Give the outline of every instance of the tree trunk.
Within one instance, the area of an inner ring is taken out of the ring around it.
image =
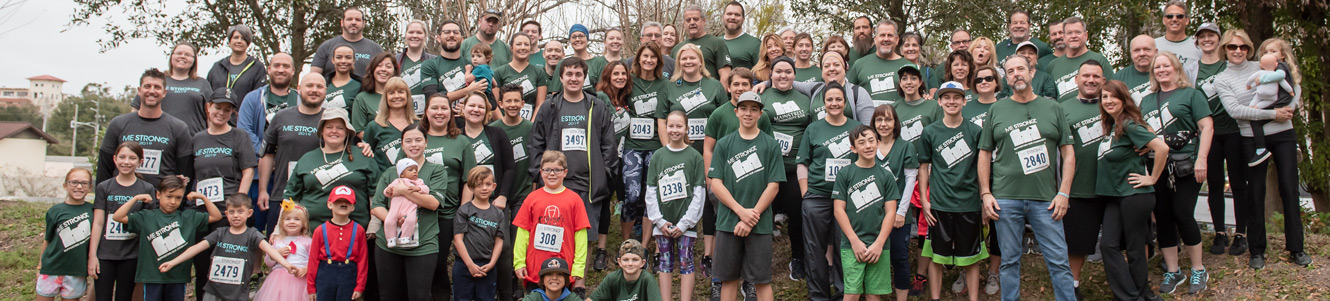
[[[307,8],[305,4],[301,3],[296,3],[293,7],[292,16],[290,22],[291,32],[290,30],[291,55],[294,62],[294,71],[293,75],[292,86],[296,84],[304,66],[305,59],[310,56],[306,43],[307,31],[310,26],[311,22],[307,21]]]

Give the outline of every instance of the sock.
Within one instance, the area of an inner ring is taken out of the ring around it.
[[[1077,287],[1078,289],[1080,282],[1078,280],[1074,280],[1074,287]]]
[[[1264,148],[1257,148],[1256,150],[1256,154],[1257,152],[1258,154],[1266,152],[1266,149]]]

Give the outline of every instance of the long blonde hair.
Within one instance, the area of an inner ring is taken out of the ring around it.
[[[388,103],[389,93],[396,91],[405,91],[407,102],[401,110],[405,110],[406,117],[409,123],[416,123],[418,119],[415,114],[414,104],[409,86],[406,83],[402,78],[394,76],[388,79],[382,92],[382,98],[380,101],[377,113],[374,120],[379,125],[383,127],[389,127],[388,118],[390,109]]]
[[[969,49],[970,54],[975,61],[976,68],[981,65],[987,65],[993,67],[998,70],[1002,69],[998,67],[997,62],[995,44],[992,40],[986,37],[978,37],[973,39],[973,41]],[[986,48],[989,52],[987,57],[988,61],[987,63],[981,64],[977,61],[977,56],[975,53],[976,49],[981,48]]]
[[[1192,86],[1190,80],[1186,77],[1181,64],[1176,55],[1168,51],[1159,50],[1157,54],[1152,58],[1150,78],[1150,91],[1159,92],[1161,88],[1153,73],[1154,63],[1158,58],[1163,57],[1167,58],[1173,68],[1174,74],[1173,73],[1175,88],[1186,88]]]
[[[758,57],[759,57],[753,68],[753,72],[757,75],[759,81],[766,81],[770,79],[770,74],[772,71],[772,62],[767,55],[769,45],[768,42],[774,42],[776,46],[782,49],[782,56],[788,56],[790,49],[785,49],[784,43],[778,35],[774,34],[767,34],[761,40]]]
[[[305,208],[295,203],[288,199],[283,201],[281,207],[281,212],[278,219],[278,225],[274,226],[275,231],[273,231],[279,239],[287,237],[287,233],[280,227],[281,221],[285,220],[288,216],[295,216],[301,220],[301,229],[299,235],[302,236],[309,236],[311,232],[308,225],[309,221],[308,214]]]
[[[1282,60],[1288,67],[1290,75],[1293,79],[1294,85],[1300,84],[1302,77],[1296,63],[1296,56],[1293,52],[1293,50],[1288,42],[1281,38],[1271,38],[1262,42],[1259,49],[1263,56],[1266,48],[1272,44],[1277,43],[1284,58]]]

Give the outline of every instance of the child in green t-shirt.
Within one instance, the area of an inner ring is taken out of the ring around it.
[[[259,256],[259,250],[290,271],[301,272],[296,266],[288,262],[258,231],[248,227],[245,223],[253,213],[252,204],[247,196],[240,194],[233,194],[225,199],[226,211],[225,215],[229,224],[229,228],[220,228],[205,236],[203,240],[187,249],[171,260],[158,266],[158,272],[166,272],[213,246],[217,247],[211,254],[212,263],[209,271],[196,271],[196,273],[207,273],[208,281],[204,288],[206,296],[200,297],[204,300],[245,300],[249,298],[249,289],[248,280],[253,271],[253,264],[246,262]]]
[[[642,301],[660,301],[662,291],[650,273],[644,273],[645,261],[645,251],[642,243],[634,239],[628,239],[621,243],[619,250],[618,264],[621,270],[612,272],[604,277],[597,288],[587,299],[597,301],[633,300]]]
[[[878,166],[876,161],[877,139],[876,132],[870,127],[861,125],[850,131],[850,138],[858,158],[854,164],[842,168],[838,173],[832,193],[835,218],[843,234],[840,246],[846,300],[857,300],[858,295],[865,294],[883,296],[892,292],[892,286],[882,284],[891,283],[891,264],[887,261],[878,261],[882,258],[890,258],[889,253],[884,247],[894,223],[896,207],[900,197],[900,192],[895,183],[895,177],[887,170]]]
[[[43,250],[38,266],[39,272],[37,276],[36,287],[37,300],[54,300],[58,297],[68,301],[81,298],[86,291],[87,285],[88,246],[91,238],[92,204],[84,201],[92,187],[92,173],[86,169],[75,168],[68,171],[62,187],[68,192],[64,202],[52,206],[45,215],[45,238],[41,249]]]
[[[653,225],[652,234],[657,244],[659,284],[662,299],[671,300],[673,263],[678,262],[678,273],[685,276],[681,278],[681,292],[692,292],[695,283],[692,250],[698,234],[693,229],[701,218],[705,202],[704,170],[703,157],[696,149],[689,147],[687,140],[688,119],[682,111],[673,111],[667,116],[665,129],[668,145],[656,150],[648,165],[646,184],[646,212]],[[679,297],[684,301],[691,301],[691,294],[684,293]]]
[[[756,127],[764,106],[757,94],[750,92],[740,95],[735,112],[740,121],[740,129],[718,140],[707,175],[714,193],[722,206],[718,206],[713,267],[713,277],[722,282],[721,300],[733,301],[740,288],[740,279],[754,284],[758,300],[768,301],[774,299],[771,283],[772,240],[773,232],[771,206],[778,192],[780,183],[786,180],[782,154],[778,143],[772,136],[764,134]]]
[[[135,282],[144,283],[144,299],[153,300],[183,300],[186,283],[190,281],[190,264],[183,262],[184,268],[174,268],[163,272],[158,270],[160,265],[175,258],[185,251],[187,245],[196,240],[198,231],[206,228],[208,223],[216,222],[222,218],[222,214],[211,201],[198,192],[191,192],[186,196],[186,182],[180,177],[163,177],[157,187],[156,195],[159,205],[158,210],[144,210],[130,214],[132,206],[121,206],[111,218],[117,222],[125,224],[126,230],[139,234],[139,251],[137,271]],[[208,213],[190,210],[179,210],[182,202],[187,199],[202,202]],[[154,198],[146,194],[134,196],[128,205],[138,202],[151,202]]]

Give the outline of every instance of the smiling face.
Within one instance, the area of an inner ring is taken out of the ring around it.
[[[474,198],[481,199],[489,199],[491,195],[496,187],[496,183],[494,181],[494,177],[492,174],[491,176],[485,177],[477,181],[479,183],[468,183],[468,185],[475,185],[472,189],[475,194]]]
[[[302,79],[298,91],[300,94],[302,105],[311,108],[321,107],[324,101],[326,93],[326,83],[324,79],[321,75],[313,73],[307,73]]]
[[[655,69],[659,64],[659,60],[656,53],[655,53],[649,48],[642,48],[638,56],[635,60],[644,73],[649,74],[654,73]]]
[[[542,53],[547,62],[559,62],[565,57],[563,44],[558,41],[550,41],[545,44]],[[546,66],[552,68],[555,64],[549,64]]]
[[[535,23],[526,23],[521,28],[521,32],[530,37],[534,39],[539,39],[541,36],[541,29],[539,24]]]
[[[1153,62],[1152,68],[1153,78],[1162,85],[1173,84],[1177,74],[1171,60],[1164,56],[1156,56]]]
[[[502,100],[500,104],[506,117],[520,117],[520,113],[521,109],[525,104],[524,100],[523,100],[521,91],[514,91],[510,92],[504,93],[501,96]]]
[[[234,105],[227,103],[209,103],[207,107],[207,119],[209,123],[209,126],[222,126],[227,125],[231,118],[231,117],[235,112]]]
[[[692,76],[696,76],[700,74],[702,70],[702,61],[700,56],[696,51],[690,50],[681,50],[679,53],[678,63],[680,67],[678,71],[685,75]]]
[[[1219,45],[1220,35],[1212,31],[1202,31],[1196,34],[1196,43],[1198,47],[1205,53],[1211,53],[1219,49]]]
[[[671,143],[687,143],[687,119],[685,115],[677,114],[670,114],[666,120],[666,136]]]
[[[408,24],[405,36],[405,41],[408,48],[417,49],[424,47],[426,35],[424,23],[418,22],[415,22]]]
[[[901,53],[904,58],[911,61],[916,61],[920,58],[921,52],[921,46],[918,37],[912,37],[904,40],[901,46]]]
[[[904,73],[899,76],[899,83],[901,91],[904,91],[907,98],[915,98],[920,97],[919,90],[922,83],[922,79],[918,74],[912,73]]]
[[[621,64],[616,64],[611,71],[608,77],[609,82],[613,87],[618,89],[622,89],[626,87],[629,80],[629,74],[626,68]]]
[[[644,265],[645,261],[641,256],[631,253],[619,255],[618,263],[624,274],[635,275],[641,272]]]
[[[782,61],[784,62],[774,64],[771,75],[772,87],[783,91],[791,89],[792,87],[795,76],[794,66],[787,61]]]
[[[269,83],[274,90],[284,90],[289,87],[294,72],[293,59],[287,54],[283,53],[279,53],[272,56],[269,63],[268,68]]]
[[[1106,80],[1103,76],[1103,71],[1100,66],[1088,65],[1082,65],[1079,70],[1075,80],[1077,85],[1078,91],[1080,97],[1091,98],[1095,95],[1098,95],[1102,85],[1104,84]]]
[[[889,24],[881,24],[876,27],[874,42],[877,48],[878,54],[881,56],[890,56],[893,52],[897,43],[897,39],[896,26]]]
[[[510,47],[515,60],[526,61],[530,57],[532,46],[531,39],[525,35],[518,35],[511,39]]]
[[[959,82],[963,82],[968,78],[970,71],[970,63],[962,59],[953,59],[950,64],[952,77],[955,80]]]
[[[177,45],[172,51],[170,58],[170,63],[173,71],[187,71],[194,65],[196,57],[196,50],[192,47],[188,45]]]
[[[873,121],[872,123],[879,136],[888,137],[894,137],[893,133],[897,125],[896,117],[892,111],[886,111],[886,114],[877,115],[873,117]]]
[[[1128,97],[1125,95],[1119,96],[1108,90],[1103,90],[1100,96],[1100,106],[1110,115],[1115,116],[1122,112],[1123,101],[1123,97]]]
[[[418,130],[409,130],[404,132],[401,139],[401,146],[403,154],[407,158],[423,158],[423,151],[427,145],[427,141],[424,134]]]
[[[391,110],[397,110],[405,108],[405,107],[410,99],[408,90],[403,88],[399,88],[397,89],[391,89],[385,92],[384,98],[387,103],[387,107]]]
[[[113,159],[117,171],[121,174],[134,174],[135,170],[141,163],[141,158],[133,151],[127,147],[119,147]]]
[[[334,50],[332,61],[337,74],[342,75],[346,75],[351,74],[355,61],[355,54],[352,48],[348,46],[340,46]]]
[[[677,27],[668,25],[662,29],[661,43],[662,49],[671,49],[679,42]]]
[[[558,162],[541,163],[541,176],[545,183],[545,187],[553,189],[562,186],[562,183],[567,172],[566,167]]]
[[[426,119],[428,120],[431,129],[445,129],[448,122],[452,122],[452,111],[450,107],[450,104],[446,96],[438,95],[429,98],[425,113]]]
[[[976,72],[975,81],[975,91],[982,94],[985,93],[996,93],[999,79],[992,69],[983,69]]]
[[[253,212],[253,209],[246,206],[232,206],[228,205],[225,209],[225,217],[227,218],[228,224],[232,227],[240,227],[245,226],[246,222]]]
[[[463,105],[463,116],[468,124],[483,124],[488,113],[488,102],[482,95],[472,95],[467,97],[465,102]]]
[[[84,200],[94,184],[92,181],[92,176],[88,171],[79,169],[68,173],[62,186],[66,190],[68,198],[75,200]]]
[[[250,44],[250,43],[245,41],[242,34],[237,31],[232,33],[228,39],[228,45],[234,53],[242,53],[246,51]]]
[[[379,64],[372,66],[373,70],[373,74],[376,83],[381,84],[386,84],[387,80],[392,77],[396,75],[396,66],[394,61],[390,59],[384,59],[379,62]]]
[[[787,49],[793,49],[794,45],[794,40],[797,34],[794,30],[787,30],[780,33],[780,37],[784,47]]]
[[[741,127],[746,128],[750,128],[755,127],[758,120],[762,113],[762,108],[759,106],[750,102],[739,103],[741,104],[735,109],[736,116],[739,118]]]
[[[604,41],[607,52],[612,52],[617,53],[622,51],[623,44],[624,40],[623,33],[618,30],[612,30],[607,32],[605,36],[605,41]]]
[[[588,38],[586,34],[579,31],[570,34],[569,39],[569,44],[575,52],[581,52],[586,51],[588,44]]]
[[[321,131],[321,137],[325,145],[332,147],[345,145],[347,134],[347,129],[345,123],[340,119],[334,119],[324,122]]]
[[[436,41],[441,44],[443,52],[450,53],[456,52],[460,50],[460,47],[463,40],[461,29],[459,25],[454,23],[449,23],[441,26],[440,33],[436,37]]]
[[[829,89],[824,94],[824,108],[828,117],[833,116],[843,116],[846,103],[845,94],[844,90],[840,89]]]
[[[1064,26],[1062,23],[1058,23],[1049,26],[1049,36],[1048,36],[1050,44],[1054,47],[1058,49],[1064,49],[1066,46],[1064,39]]]
[[[781,56],[785,55],[784,47],[783,43],[780,39],[776,38],[768,38],[764,43],[763,48],[768,61],[773,60]]]
[[[561,291],[565,288],[567,280],[567,276],[563,274],[555,273],[551,273],[541,277],[541,282],[544,288],[548,291]]]
[[[944,113],[949,116],[955,116],[959,115],[966,102],[964,95],[961,93],[953,92],[949,92],[939,96],[939,104],[942,108]]]
[[[877,136],[867,130],[865,130],[855,139],[852,142],[855,153],[861,158],[875,158],[875,156],[878,140]]]
[[[149,77],[143,77],[139,86],[137,89],[137,93],[141,101],[141,107],[152,108],[159,107],[161,101],[165,94],[164,79]]]
[[[1030,29],[1029,16],[1024,13],[1015,13],[1010,15],[1008,26],[1009,33],[1013,40],[1018,41],[1026,41],[1029,37]]]
[[[730,81],[729,88],[728,86],[727,92],[730,93],[732,100],[737,100],[739,96],[746,92],[750,91],[752,87],[752,79],[736,75],[732,75]]]
[[[305,217],[303,209],[296,209],[296,210],[282,216],[281,224],[281,228],[284,232],[284,236],[302,236],[307,228],[308,223]]]
[[[838,53],[829,55],[825,54],[823,55],[821,65],[823,79],[829,82],[839,82],[844,78],[845,72],[844,61],[843,57]]]
[[[1163,18],[1163,23],[1167,32],[1176,34],[1180,34],[1184,33],[1189,23],[1189,17],[1185,8],[1175,5],[1169,5],[1165,10]]]
[[[736,32],[742,29],[744,18],[744,12],[742,7],[736,3],[733,3],[726,5],[723,15],[723,20],[726,31],[732,32]]]

